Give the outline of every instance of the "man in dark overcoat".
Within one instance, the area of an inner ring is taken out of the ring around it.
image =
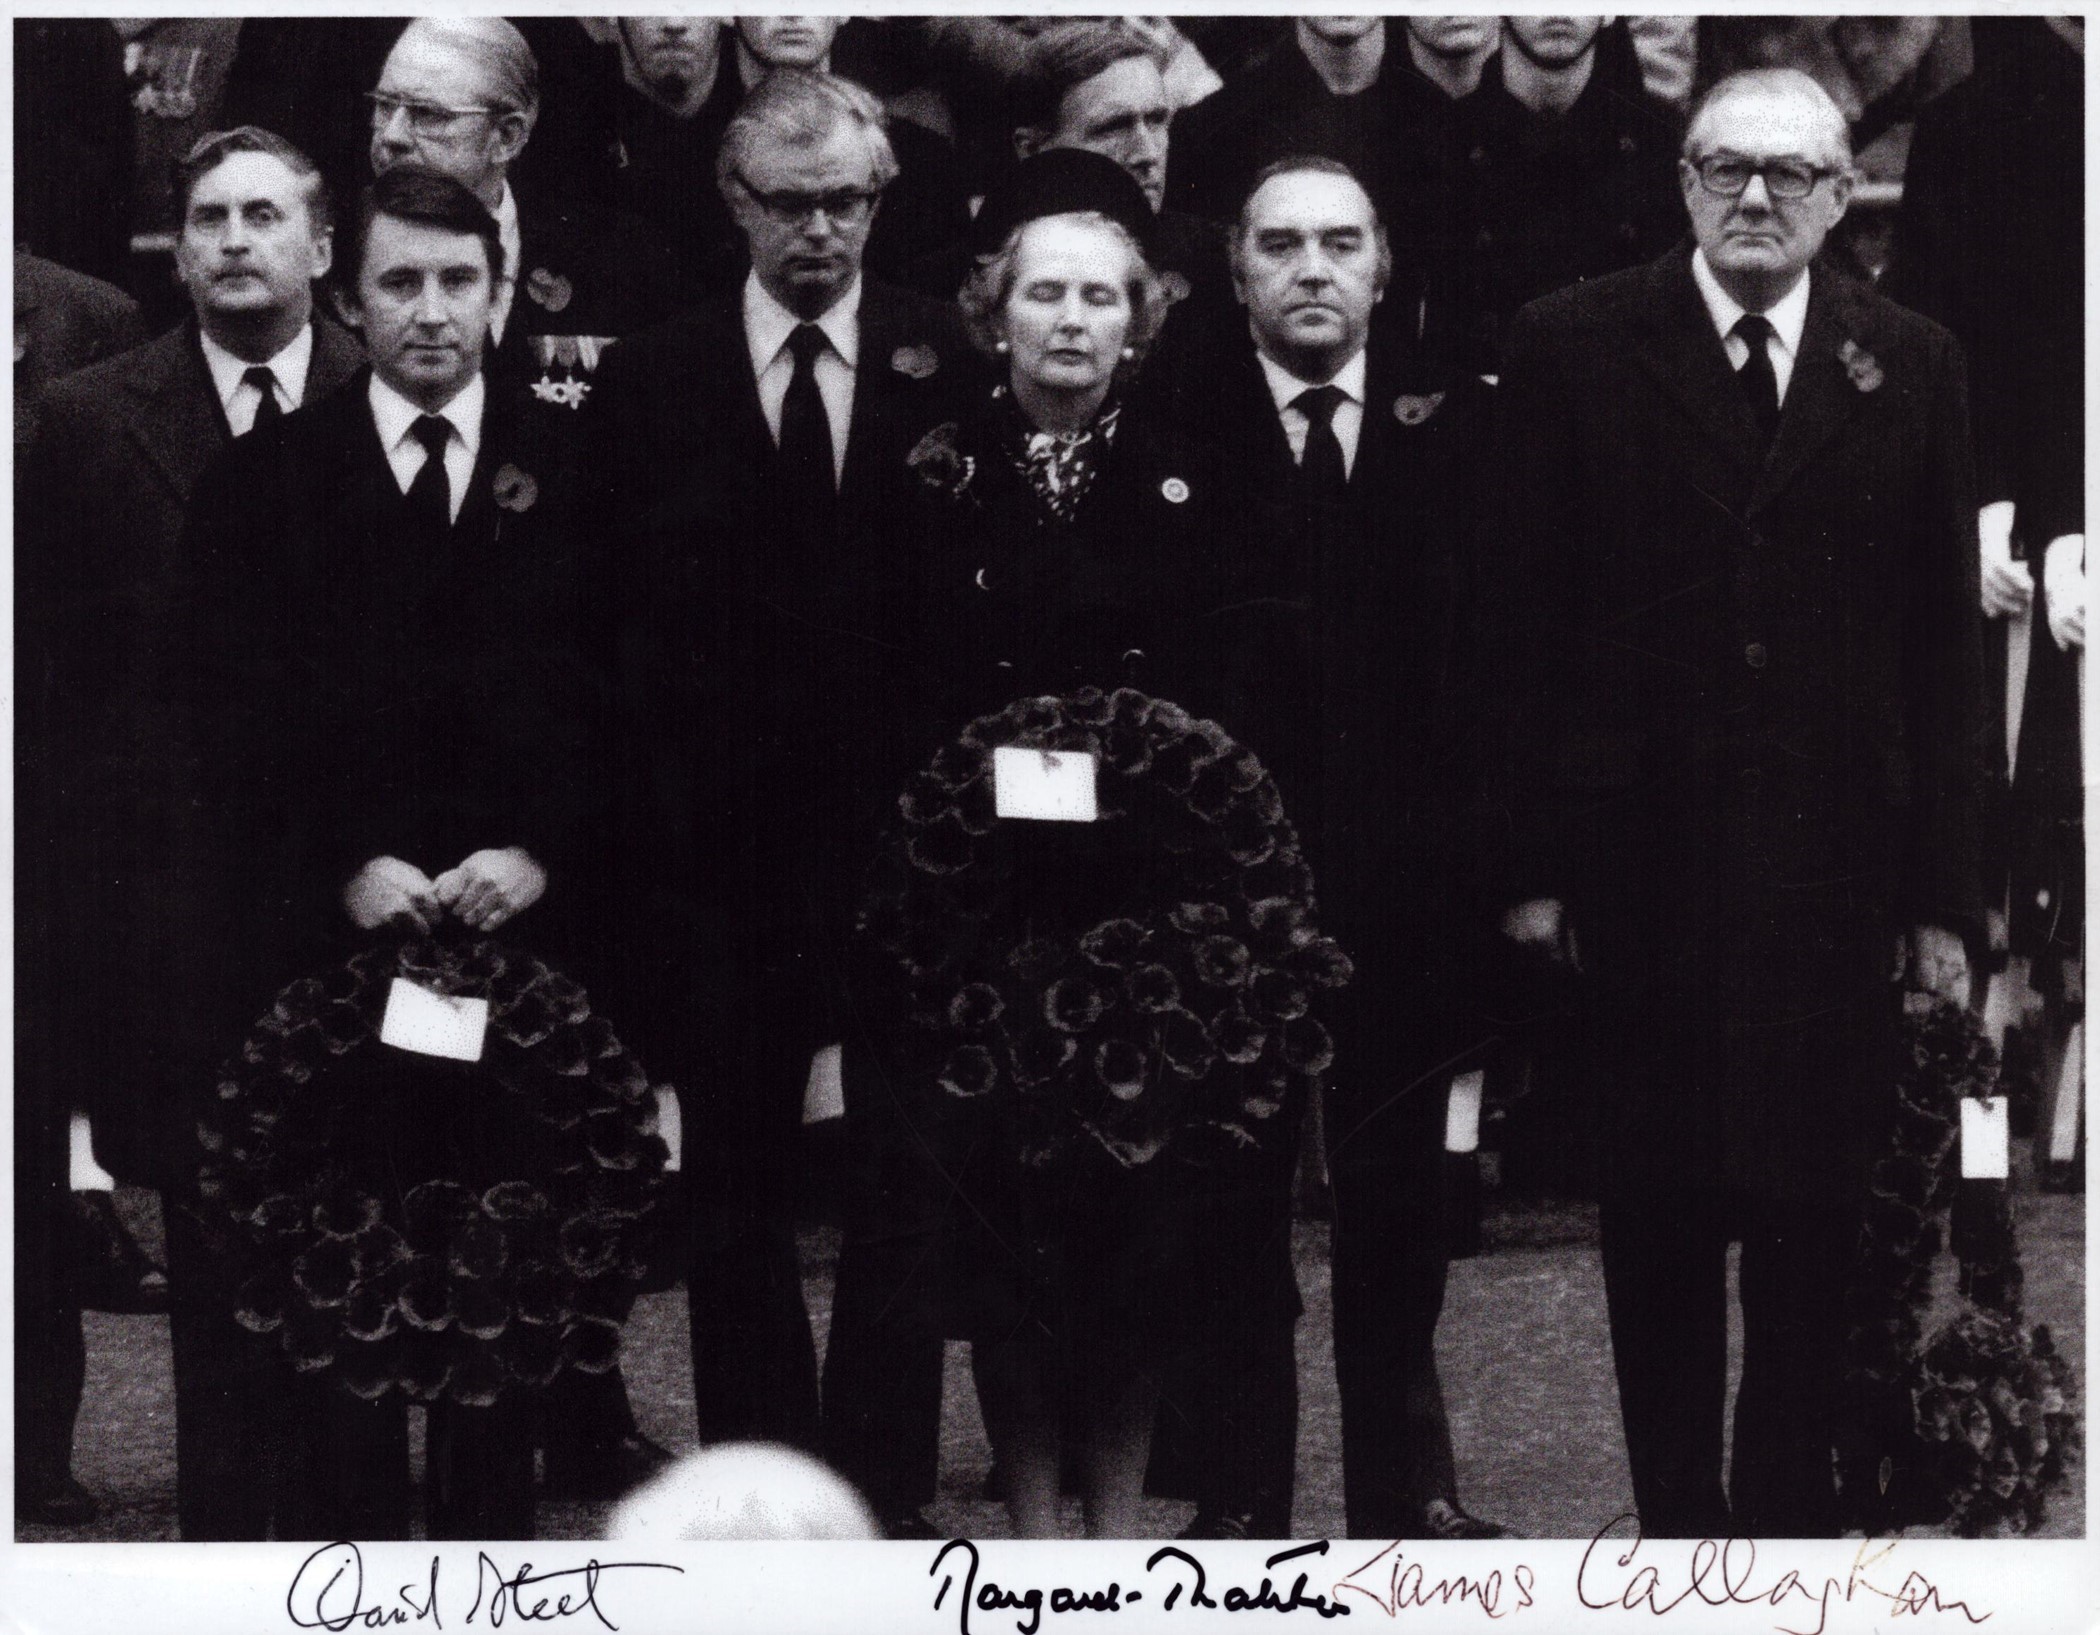
[[[1644,1529],[1655,1535],[1833,1535],[1833,1398],[1865,1161],[1880,1136],[1900,1007],[1891,969],[1901,948],[1917,981],[1952,996],[1967,984],[1964,941],[1980,933],[1977,824],[1981,758],[1973,500],[1961,354],[1949,335],[1812,261],[1854,187],[1844,120],[1824,91],[1793,70],[1756,70],[1721,82],[1692,119],[1679,172],[1697,246],[1546,298],[1519,314],[1502,383],[1504,512],[1487,581],[1512,618],[1498,653],[1516,752],[1510,793],[1520,839],[1505,930],[1574,964],[1589,988],[1606,1290],[1635,1496]],[[1740,1238],[1743,1357],[1728,1494],[1722,1490],[1727,1248]]]
[[[172,707],[177,654],[170,640],[195,584],[181,537],[191,491],[204,467],[233,440],[339,387],[359,363],[355,340],[315,314],[313,283],[329,269],[332,243],[327,198],[313,163],[274,134],[247,127],[205,138],[186,160],[176,267],[195,316],[163,336],[53,384],[42,399],[36,438],[23,455],[17,561],[24,692],[25,725],[51,748],[48,809],[25,796],[21,861],[43,891],[25,904],[24,937],[50,933],[49,958],[33,968],[50,989],[73,1101],[93,1113],[98,1154],[123,1180],[165,1188],[178,1450],[177,1515],[185,1539],[252,1536],[248,1496],[222,1466],[255,1429],[237,1363],[237,1333],[204,1297],[203,1263],[172,1155],[189,1128],[184,1099],[229,1042],[206,1021],[194,924],[195,856],[184,840],[194,799],[187,725]]]
[[[1433,1350],[1451,1240],[1442,1207],[1446,1098],[1455,1075],[1480,1065],[1481,1032],[1470,989],[1482,912],[1468,890],[1478,873],[1464,811],[1477,780],[1464,672],[1472,638],[1471,546],[1491,402],[1479,379],[1439,368],[1372,318],[1386,291],[1393,253],[1369,194],[1344,164],[1323,156],[1295,156],[1259,171],[1232,234],[1232,272],[1245,328],[1170,387],[1185,413],[1201,413],[1239,482],[1246,545],[1211,635],[1238,694],[1221,719],[1268,764],[1315,871],[1322,931],[1337,937],[1356,965],[1356,979],[1330,1003],[1336,1050],[1324,1108],[1333,1174],[1335,1348],[1350,1536],[1486,1536],[1490,1529],[1460,1509]],[[1288,1536],[1297,1408],[1292,1333],[1300,1305],[1288,1255],[1292,1164],[1284,1162],[1261,1199],[1229,1200],[1217,1224],[1244,1246],[1232,1333],[1163,1391],[1162,1443],[1189,1436],[1199,1450],[1198,1530],[1228,1536]]]
[[[792,1234],[794,1165],[814,1054],[843,1041],[851,1085],[854,1021],[842,1010],[840,978],[860,870],[885,810],[925,747],[909,740],[912,712],[898,707],[916,555],[904,519],[917,481],[906,458],[941,415],[965,351],[953,310],[866,277],[862,260],[885,186],[898,174],[878,105],[862,88],[824,73],[779,67],[757,85],[725,135],[715,178],[749,246],[750,272],[740,285],[613,350],[596,404],[596,476],[627,562],[634,813],[630,1010],[654,1030],[641,1045],[684,1092],[685,1171],[695,1219],[689,1282],[698,1421],[703,1438],[760,1437],[817,1446],[816,1366]],[[859,1235],[845,1248],[828,1371],[872,1402],[831,1456],[890,1510],[930,1500],[939,1403],[939,1334],[927,1329],[900,1340],[909,1362],[861,1324],[893,1303],[864,1282]],[[820,1070],[810,1121],[838,1116],[835,1067]],[[911,1456],[852,1451],[895,1436]]]

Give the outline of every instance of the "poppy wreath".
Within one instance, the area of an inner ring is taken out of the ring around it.
[[[860,921],[901,1025],[892,1047],[921,1104],[939,1118],[970,1118],[974,1108],[1006,1125],[1024,1166],[1045,1169],[1076,1153],[1131,1170],[1170,1150],[1196,1164],[1261,1145],[1291,1099],[1329,1068],[1333,1043],[1315,1013],[1318,994],[1351,979],[1349,958],[1317,929],[1313,879],[1273,781],[1258,759],[1216,724],[1136,691],[1085,688],[1063,697],[1028,698],[970,724],[906,785]],[[1000,747],[1086,753],[1097,761],[1095,824],[1003,822],[996,815],[992,751]]]
[[[1851,1522],[1878,1533],[1909,1523],[1947,1526],[1962,1536],[2029,1532],[2041,1522],[2049,1495],[2061,1488],[2079,1439],[2073,1378],[2046,1325],[2027,1327],[2021,1317],[2022,1280],[2007,1183],[1959,1176],[1960,1102],[1997,1093],[1999,1058],[1972,1015],[1956,1004],[1914,992],[1905,997],[1905,1021],[1887,1146],[1873,1166],[1852,1295],[1848,1354],[1858,1444],[1839,1452]],[[1936,1260],[1943,1246],[1952,1248],[1959,1265],[1954,1310],[1928,1330]]]
[[[199,1193],[236,1319],[254,1334],[273,1338],[295,1372],[326,1375],[367,1401],[397,1390],[412,1399],[486,1406],[514,1390],[544,1388],[565,1368],[600,1374],[614,1365],[664,1187],[665,1144],[657,1134],[651,1081],[577,983],[513,947],[441,936],[366,949],[335,970],[288,985],[222,1070],[198,1113]],[[384,1047],[378,1035],[395,976],[443,995],[485,998],[490,1010],[482,1060],[466,1064]]]

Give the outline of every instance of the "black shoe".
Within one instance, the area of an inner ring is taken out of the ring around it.
[[[1425,1506],[1423,1516],[1426,1537],[1455,1541],[1495,1539],[1509,1536],[1507,1528],[1472,1516],[1452,1501],[1437,1498]]]
[[[891,1540],[931,1540],[945,1536],[926,1515],[923,1509],[910,1508],[883,1512],[879,1518],[884,1538]]]
[[[1225,1540],[1244,1541],[1256,1536],[1254,1529],[1255,1519],[1251,1513],[1229,1513],[1200,1507],[1194,1519],[1177,1537],[1184,1540]]]
[[[637,1431],[610,1441],[577,1444],[563,1449],[548,1449],[543,1490],[550,1497],[597,1501],[621,1498],[674,1462],[674,1455]]]
[[[68,1527],[84,1525],[95,1520],[101,1513],[100,1505],[93,1495],[68,1476],[55,1488],[33,1496],[17,1495],[17,1521],[49,1526]]]
[[[112,1195],[107,1189],[71,1192],[73,1238],[82,1309],[124,1314],[157,1314],[169,1311],[169,1290],[166,1274],[138,1244],[115,1209]]]

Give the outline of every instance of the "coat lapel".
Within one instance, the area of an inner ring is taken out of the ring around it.
[[[1812,276],[1810,306],[1771,451],[1758,479],[1748,507],[1753,512],[1770,503],[1801,469],[1806,461],[1843,429],[1864,393],[1851,380],[1842,352],[1847,340],[1860,344],[1854,332],[1857,305],[1843,276],[1819,268]]]
[[[1756,467],[1757,431],[1749,406],[1692,275],[1689,250],[1681,250],[1649,269],[1655,281],[1654,298],[1635,308],[1639,321],[1638,357],[1668,395],[1675,399],[1747,477]]]
[[[185,324],[154,343],[153,366],[131,386],[129,429],[142,454],[180,504],[185,503],[196,475],[230,439],[230,433],[192,324]]]

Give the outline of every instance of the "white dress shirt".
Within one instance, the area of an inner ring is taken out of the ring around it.
[[[261,390],[244,379],[246,371],[254,365],[233,355],[201,329],[198,335],[209,372],[233,436],[243,436],[252,429],[261,403]],[[301,407],[313,349],[313,329],[311,323],[302,325],[292,342],[265,362],[275,377],[275,395],[281,410],[287,414]]]
[[[858,277],[842,297],[815,322],[830,344],[814,359],[814,373],[830,426],[835,482],[842,477],[852,414],[859,344],[858,307],[864,285]],[[746,279],[742,301],[743,323],[761,407],[776,447],[779,443],[785,397],[795,365],[787,340],[802,321],[771,296],[752,273]]]
[[[494,213],[498,228],[503,268],[503,274],[494,293],[491,321],[491,339],[493,344],[500,345],[516,291],[522,255],[522,238],[515,198],[506,180],[501,199]]]
[[[376,373],[369,378],[368,397],[378,435],[400,489],[405,496],[427,458],[424,447],[411,431],[415,421],[426,412],[381,380]],[[456,523],[468,489],[478,451],[486,392],[483,377],[479,372],[438,414],[452,426],[444,457],[450,495],[450,519]]]
[[[1809,303],[1810,275],[1805,269],[1790,291],[1762,315],[1771,323],[1773,332],[1766,344],[1776,380],[1779,401],[1783,405],[1799,350]],[[1748,361],[1748,343],[1731,331],[1747,311],[1724,291],[1715,277],[1700,250],[1695,250],[1692,260],[1693,277],[1725,347],[1732,368],[1740,370]]]
[[[1367,370],[1366,353],[1361,350],[1328,382],[1343,391],[1345,400],[1336,407],[1331,424],[1344,459],[1345,473],[1352,475],[1364,417]],[[1297,396],[1321,383],[1305,381],[1281,367],[1265,354],[1257,352],[1258,357],[1295,461],[1302,463],[1310,424],[1307,414],[1293,405]]]

